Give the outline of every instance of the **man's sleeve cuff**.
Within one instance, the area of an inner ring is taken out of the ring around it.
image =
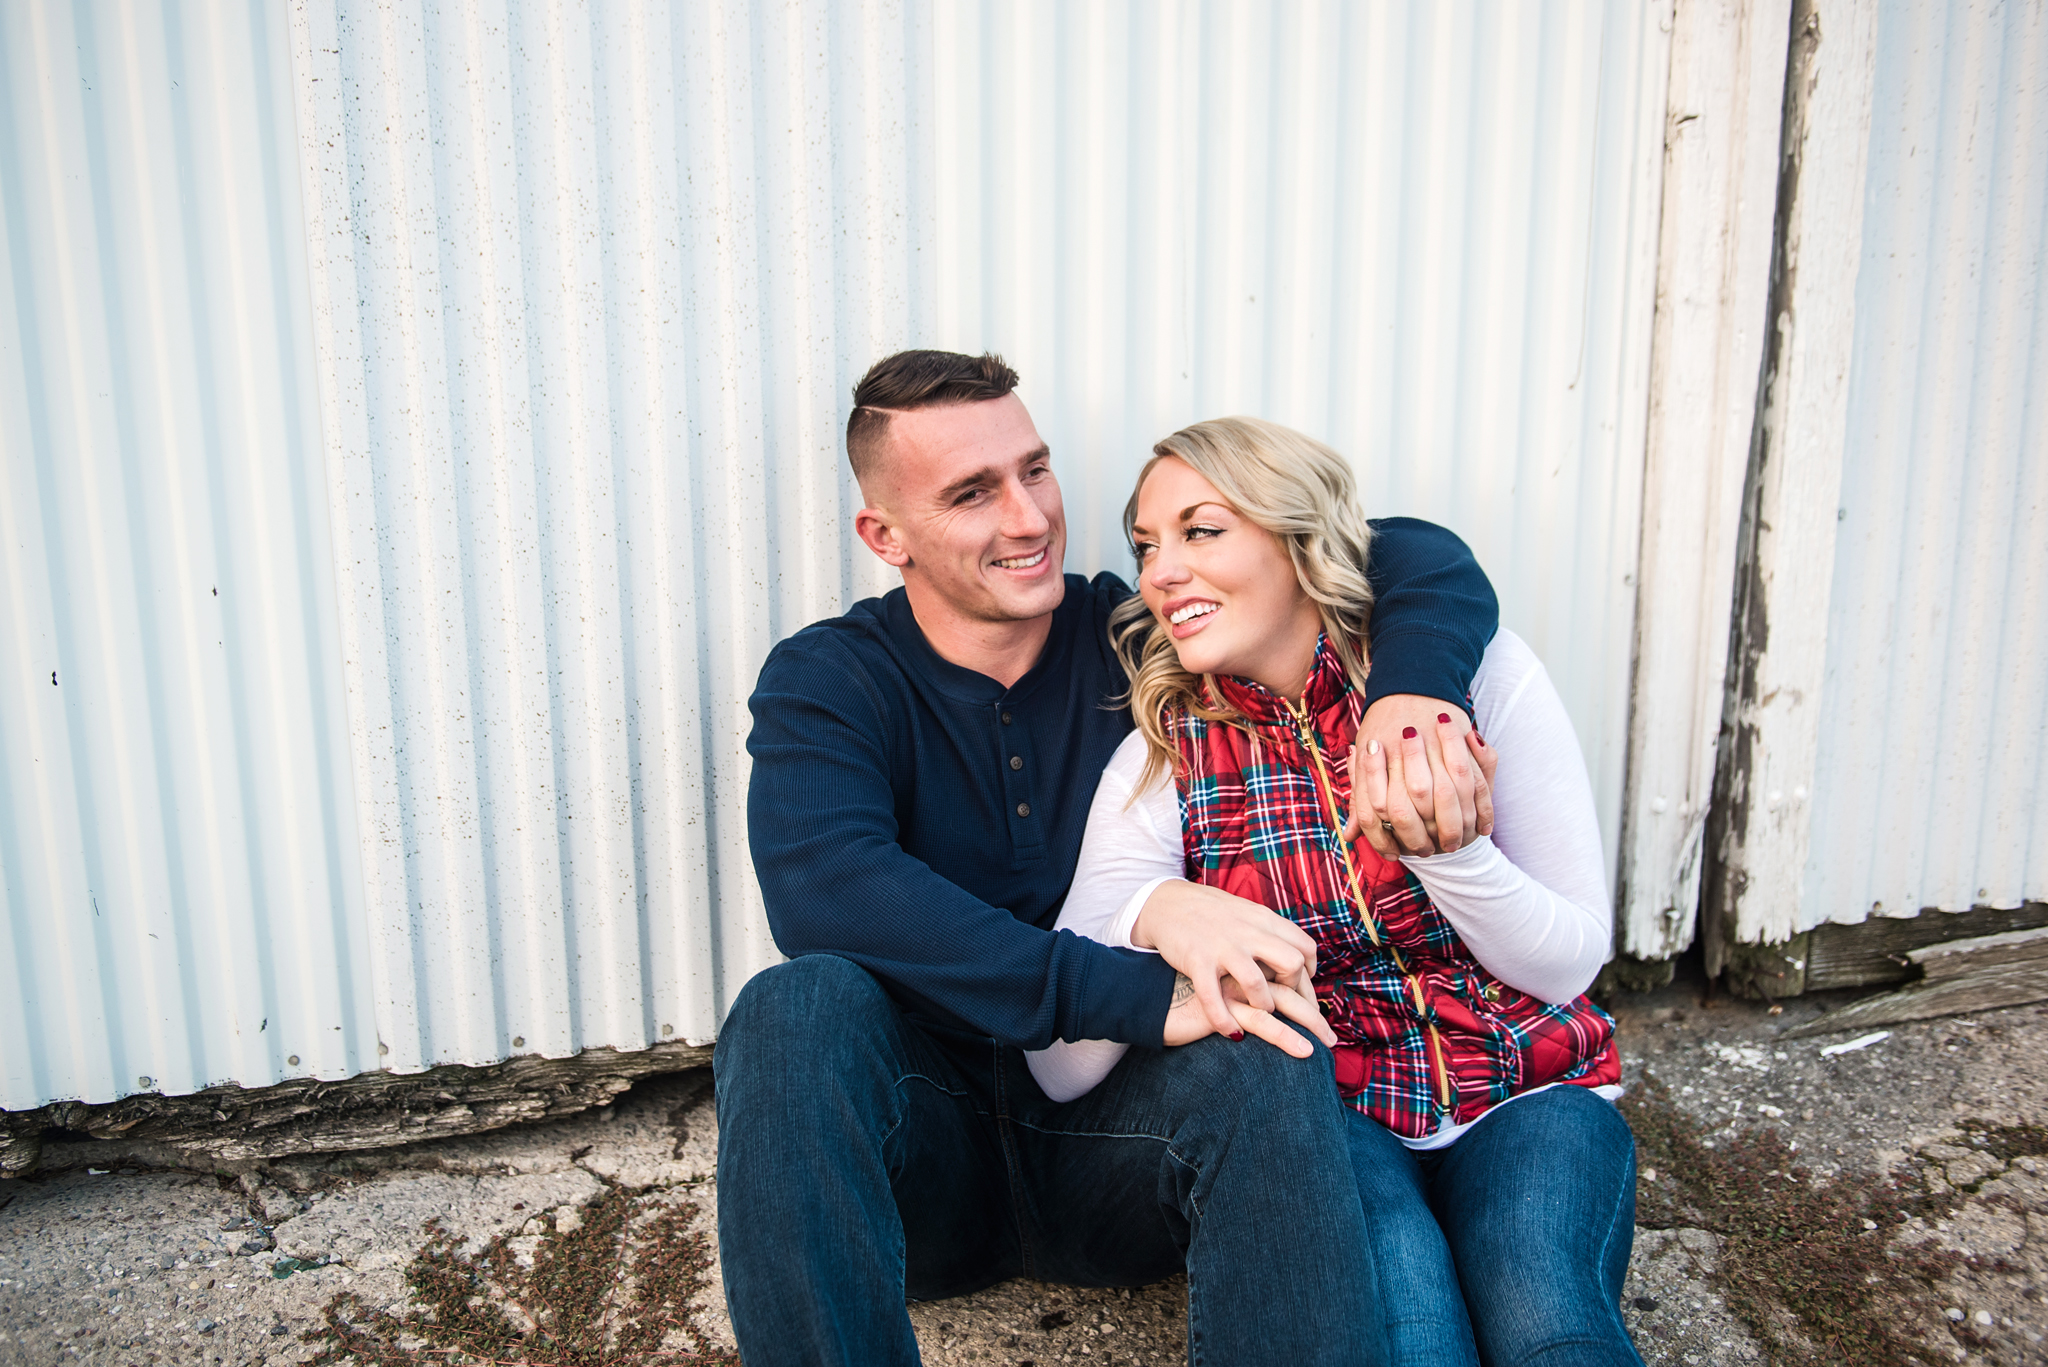
[[[1470,714],[1469,685],[1478,668],[1478,658],[1465,659],[1470,645],[1458,638],[1427,631],[1411,630],[1382,636],[1373,644],[1371,665],[1366,682],[1364,704],[1368,708],[1384,697],[1400,694],[1416,695],[1453,703]]]
[[[1111,1039],[1153,1049],[1163,1047],[1164,1025],[1169,1006],[1176,970],[1157,954],[1105,947],[1088,976],[1086,999],[1071,1037],[1079,1039]]]

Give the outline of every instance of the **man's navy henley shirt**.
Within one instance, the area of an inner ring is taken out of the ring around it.
[[[1094,1037],[1159,1048],[1175,971],[1156,955],[1108,947],[1053,927],[1074,872],[1092,796],[1106,763],[1133,726],[1119,699],[1128,680],[1108,641],[1108,614],[1132,590],[1107,572],[1090,581],[1070,574],[1041,659],[1013,688],[940,658],[927,643],[901,588],[802,630],[772,650],[751,700],[749,840],[774,939],[785,955],[833,953],[859,964],[880,980],[912,1018],[1023,1048]],[[1410,518],[1375,520],[1368,576],[1376,592],[1367,703],[1394,693],[1462,700],[1499,620],[1494,590],[1463,542],[1446,529]]]

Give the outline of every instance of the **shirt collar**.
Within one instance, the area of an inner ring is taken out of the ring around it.
[[[916,618],[904,589],[898,587],[883,597],[883,620],[888,631],[927,679],[956,699],[977,705],[1024,701],[1048,676],[1060,676],[1072,670],[1072,639],[1082,598],[1075,575],[1065,576],[1066,593],[1054,613],[1046,643],[1032,668],[1007,690],[997,679],[945,659],[932,648]]]

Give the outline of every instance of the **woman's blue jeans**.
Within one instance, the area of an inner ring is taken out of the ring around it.
[[[1042,1095],[1017,1050],[912,1023],[872,976],[843,958],[810,955],[763,971],[739,994],[716,1048],[719,1239],[728,1307],[747,1367],[802,1363],[915,1363],[919,1359],[904,1300],[959,1296],[1016,1275],[1094,1287],[1144,1284],[1187,1271],[1191,1362],[1367,1365],[1386,1361],[1370,1251],[1327,1051],[1299,1061],[1260,1041],[1213,1038],[1166,1051],[1136,1049],[1088,1096],[1060,1105]]]
[[[1627,1123],[1610,1103],[1585,1088],[1562,1085],[1494,1109],[1448,1149],[1416,1153],[1358,1111],[1345,1108],[1353,1164],[1380,1274],[1392,1361],[1401,1367],[1483,1363],[1490,1367],[1642,1367],[1618,1310],[1633,1239],[1635,1148]]]

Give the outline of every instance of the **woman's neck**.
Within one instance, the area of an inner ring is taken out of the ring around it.
[[[1297,706],[1301,703],[1307,683],[1314,666],[1321,629],[1320,618],[1318,614],[1310,618],[1304,629],[1292,630],[1265,652],[1256,669],[1241,676]]]

